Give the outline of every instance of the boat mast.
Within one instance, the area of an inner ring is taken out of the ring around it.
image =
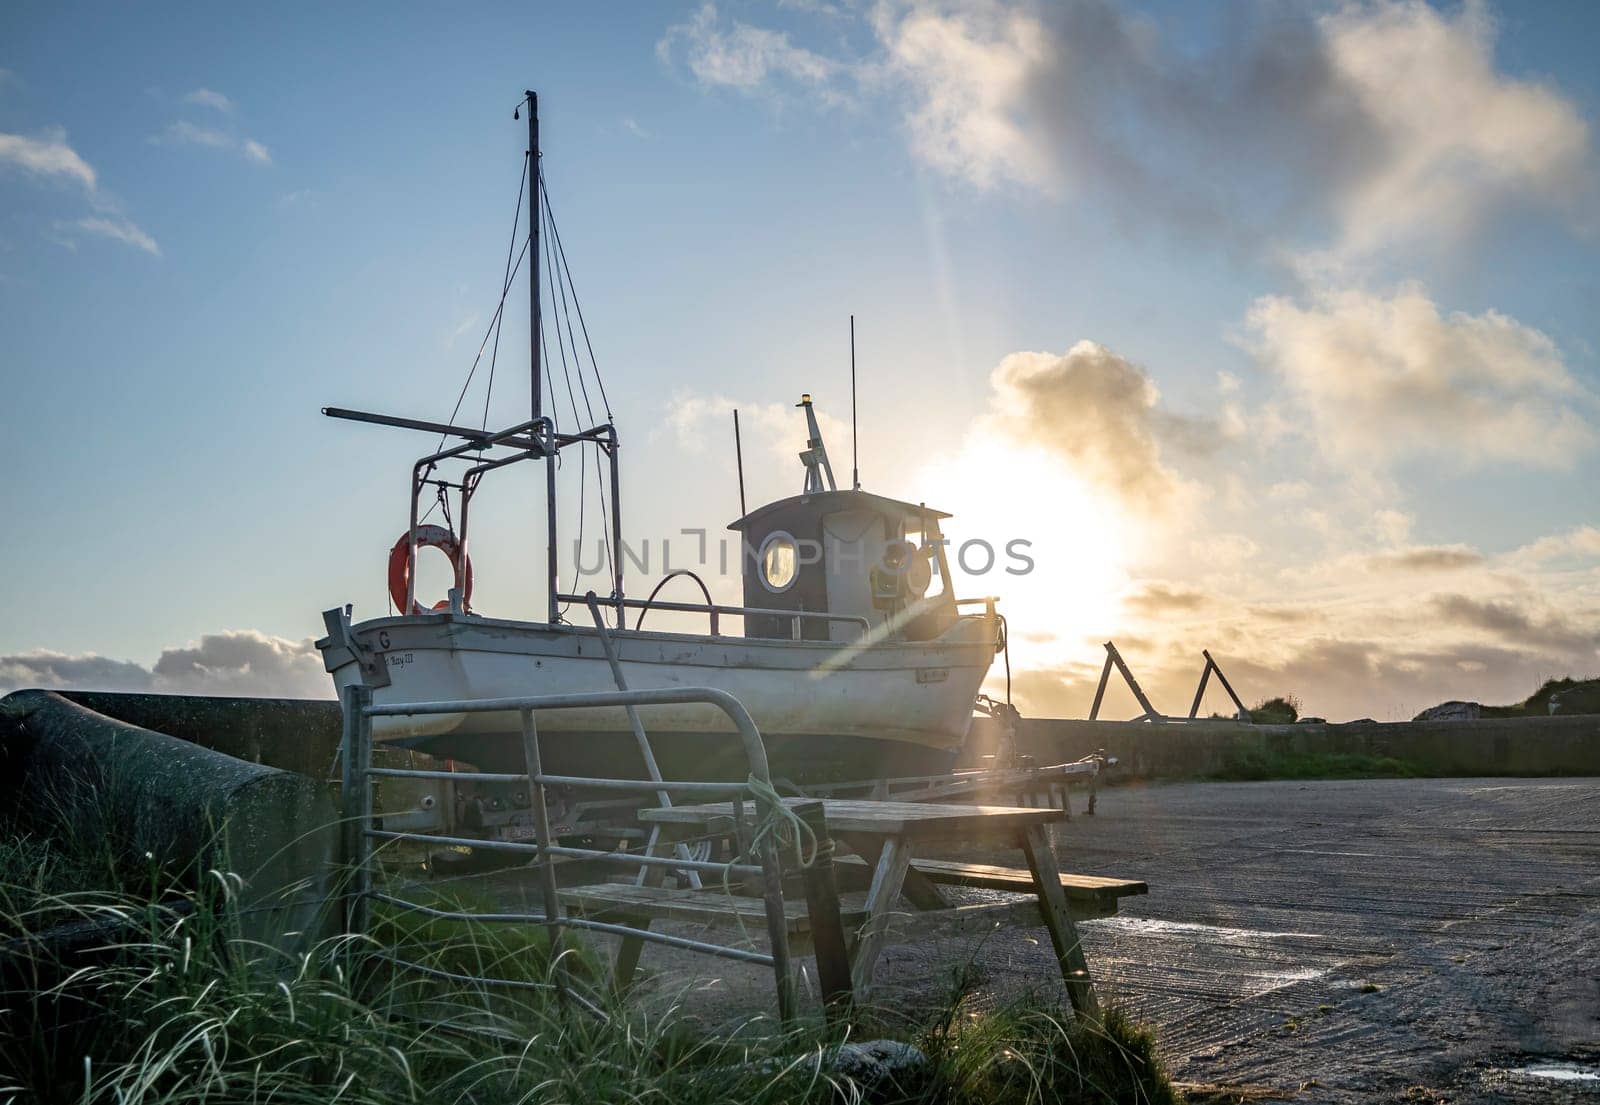
[[[525,93],[528,115],[528,148],[527,152],[530,279],[530,349],[531,371],[531,418],[537,422],[542,413],[541,346],[540,243],[540,181],[539,162],[540,156],[536,93],[528,89]]]
[[[540,168],[540,152],[536,92],[525,90],[528,119],[527,171],[528,175],[530,348],[531,413],[536,435],[543,434],[541,452],[546,463],[547,589],[548,601],[548,621],[553,624],[559,621],[558,543],[557,538],[556,471],[558,448],[553,422],[538,426],[542,421],[542,340],[540,240],[541,181]]]

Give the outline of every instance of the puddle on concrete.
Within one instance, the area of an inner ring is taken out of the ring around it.
[[[1329,939],[1321,934],[1298,932],[1279,932],[1134,917],[1117,917],[1081,922],[1085,926],[1103,926],[1136,935],[1165,935],[1182,936],[1198,944],[1206,943],[1238,946],[1242,949],[1277,939],[1314,940]],[[1258,969],[1239,970],[1240,976],[1264,985],[1251,989],[1256,995],[1324,977],[1331,972],[1332,966],[1294,966],[1272,960],[1282,953],[1259,947],[1256,952],[1263,958]]]
[[[1230,942],[1244,942],[1268,939],[1294,939],[1309,940],[1330,939],[1322,934],[1299,932],[1282,932],[1236,928],[1188,922],[1178,922],[1136,917],[1115,917],[1082,922],[1083,924],[1150,934],[1161,933],[1197,935]]]
[[[1600,1083],[1600,1066],[1581,1066],[1576,1064],[1543,1063],[1507,1070],[1506,1073],[1517,1076],[1566,1082],[1577,1082]]]

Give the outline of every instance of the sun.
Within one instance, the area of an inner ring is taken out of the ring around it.
[[[1110,500],[1097,492],[1050,451],[976,432],[956,456],[931,463],[920,473],[915,486],[925,489],[928,504],[955,515],[943,524],[957,597],[996,595],[1009,623],[1013,665],[1035,669],[1082,657],[1087,638],[1104,639],[1116,629],[1132,546],[1131,522]]]

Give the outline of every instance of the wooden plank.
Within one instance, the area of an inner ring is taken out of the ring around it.
[[[1033,877],[1029,870],[990,865],[940,860],[915,860],[913,866],[934,881],[947,884],[999,890],[1017,889],[1023,892],[1033,892]],[[1060,884],[1067,897],[1121,897],[1148,893],[1148,885],[1143,881],[1061,873]]]
[[[964,836],[1003,833],[1013,834],[1025,826],[1045,824],[1065,820],[1061,810],[982,805],[935,804],[845,799],[823,799],[827,823],[835,832],[867,832],[888,835],[945,835]],[[645,809],[638,815],[646,822],[704,825],[711,818],[728,816],[733,812],[730,802]],[[785,798],[784,803],[790,807],[815,799]]]
[[[613,985],[619,994],[625,993],[631,984],[637,969],[645,941],[643,937],[629,935],[621,938],[613,963]],[[656,865],[641,866],[640,874],[642,878],[636,879],[636,886],[654,889],[660,888],[666,873],[665,869]],[[660,833],[653,832],[652,837],[645,850],[647,854],[660,854],[663,837],[669,838],[675,830],[672,826],[658,826]],[[648,930],[652,919],[647,915],[640,915],[631,922],[640,930]]]
[[[563,904],[573,912],[591,919],[626,918],[646,918],[740,927],[752,927],[764,933],[766,929],[766,906],[762,899],[732,895],[715,888],[699,890],[616,884],[602,884],[593,886],[567,888],[559,892]],[[789,932],[809,931],[807,903],[785,901],[785,918]],[[864,915],[860,911],[840,915],[854,920]]]
[[[848,1019],[853,997],[850,963],[834,866],[834,842],[830,834],[821,801],[796,806],[795,814],[809,830],[815,851],[803,873],[811,949],[816,959],[819,982],[825,1013],[830,1023]]]
[[[866,903],[866,917],[859,927],[852,966],[852,984],[857,1000],[866,1000],[876,962],[887,941],[887,918],[903,885],[910,858],[910,849],[904,837],[891,836],[885,842],[873,876]]]
[[[1061,885],[1074,919],[1083,920],[1113,916],[1118,912],[1120,897],[1147,892],[1147,885],[1141,882],[1062,874]],[[919,872],[932,883],[1035,894],[1033,877],[1027,870],[1004,868],[992,869],[1005,874],[1000,879],[979,875],[969,878],[959,873],[947,874],[943,869],[947,862],[915,859],[911,863],[912,872]],[[842,886],[859,890],[866,886],[871,870],[869,865],[854,856],[836,856],[834,861],[836,877]],[[950,863],[948,867],[985,867]]]
[[[916,871],[915,860],[907,871],[902,889],[907,899],[922,910],[943,908],[951,905],[933,882]],[[885,838],[874,834],[838,833],[839,837],[857,856],[839,856],[835,862],[853,865],[864,864],[870,869],[876,869],[884,843]]]
[[[1000,927],[1038,928],[1045,925],[1042,907],[1035,896],[1000,902],[986,902],[926,911],[891,911],[884,925],[889,944],[935,939],[967,937],[986,934]],[[1115,906],[1103,909],[1090,903],[1073,903],[1070,910],[1074,921],[1100,919],[1116,915]],[[791,934],[791,949],[795,955],[811,954],[809,933]]]
[[[1098,1018],[1098,1002],[1085,955],[1061,883],[1061,876],[1054,851],[1044,830],[1033,826],[1023,832],[1021,844],[1034,878],[1035,890],[1043,908],[1043,916],[1053,944],[1073,1008],[1081,1016]]]

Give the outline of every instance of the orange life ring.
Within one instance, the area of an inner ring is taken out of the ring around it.
[[[461,591],[463,609],[469,609],[473,585],[473,574],[470,558],[461,547],[454,534],[442,526],[428,524],[418,526],[415,532],[416,548],[431,547],[441,549],[449,559],[454,569],[456,585]],[[411,534],[402,534],[391,549],[388,562],[388,584],[390,597],[397,609],[405,610],[411,579]],[[434,603],[432,609],[436,611],[449,609],[449,599]],[[419,603],[413,602],[411,614],[422,614],[428,611]]]

